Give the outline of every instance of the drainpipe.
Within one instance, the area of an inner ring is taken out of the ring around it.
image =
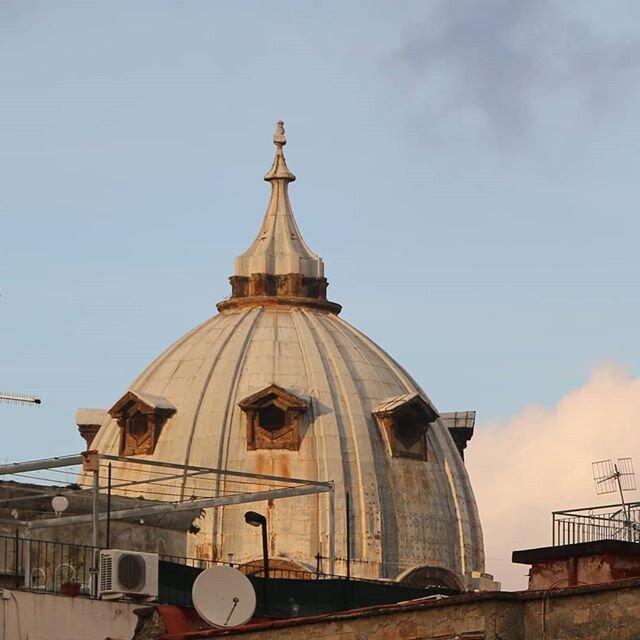
[[[1,594],[2,599],[3,603],[3,631],[2,640],[9,640],[8,635],[8,601],[10,598],[10,592],[6,589],[2,589]]]

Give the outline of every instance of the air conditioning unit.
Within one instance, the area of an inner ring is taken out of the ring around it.
[[[113,549],[100,550],[99,575],[99,596],[104,599],[115,599],[126,596],[148,600],[155,600],[158,595],[158,571],[159,559],[157,554]]]

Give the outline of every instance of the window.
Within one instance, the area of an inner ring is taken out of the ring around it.
[[[258,411],[258,423],[261,428],[271,432],[274,432],[286,426],[287,422],[287,418],[286,411],[275,405],[270,405]]]
[[[110,415],[117,420],[120,430],[120,455],[127,456],[149,454],[154,452],[160,433],[168,418],[176,412],[175,408],[167,399],[139,392],[129,391],[108,411]]]
[[[392,456],[427,460],[427,433],[430,423],[438,418],[438,414],[428,401],[423,399],[417,392],[396,397],[382,403],[373,412],[384,435]]]
[[[300,446],[302,416],[307,410],[307,402],[290,393],[278,385],[272,384],[260,391],[242,400],[239,405],[246,417],[247,448],[251,450],[262,449],[279,449],[298,450]]]

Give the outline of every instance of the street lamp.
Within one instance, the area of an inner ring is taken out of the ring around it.
[[[267,520],[265,516],[253,511],[247,511],[244,516],[246,524],[256,527],[261,527],[262,531],[263,561],[263,592],[264,608],[265,612],[268,611],[268,591],[267,587],[269,578],[269,564],[268,553],[267,530]]]

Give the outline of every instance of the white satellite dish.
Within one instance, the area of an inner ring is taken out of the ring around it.
[[[56,495],[51,501],[51,505],[53,510],[56,514],[58,516],[68,508],[69,504],[68,499],[62,495]]]
[[[232,627],[244,624],[252,617],[256,606],[256,596],[254,588],[248,578],[238,570],[227,566],[217,566],[205,570],[197,576],[192,588],[192,598],[195,609],[204,620],[215,627]]]

